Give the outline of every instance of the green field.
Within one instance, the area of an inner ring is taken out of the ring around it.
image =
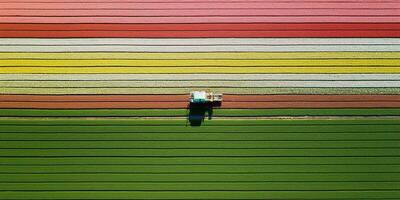
[[[1,118],[0,123],[0,199],[12,200],[69,199],[228,199],[396,199],[400,194],[400,121],[395,119],[353,119],[285,120],[281,119],[261,120],[207,120],[199,127],[188,126],[186,120],[167,120],[94,118],[85,120],[73,118]],[[83,116],[111,116],[115,114],[108,110],[75,111],[27,110],[18,116],[75,116],[83,113]],[[155,116],[182,116],[186,110],[125,110],[116,112],[130,116],[141,116],[144,112],[151,113]],[[247,115],[250,111],[242,110],[218,110],[217,116]],[[386,113],[396,114],[397,110],[371,109],[369,114]],[[323,110],[299,110],[299,113],[314,112],[316,116],[327,112]],[[272,110],[259,110],[255,115],[263,116]],[[341,112],[350,115],[361,111],[349,109]],[[7,110],[9,114],[18,110]]]

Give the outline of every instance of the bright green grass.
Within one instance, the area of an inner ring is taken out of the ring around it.
[[[91,119],[57,118],[15,118],[0,118],[0,199],[11,200],[66,200],[70,199],[83,200],[183,199],[287,199],[291,200],[308,199],[336,200],[341,199],[399,199],[400,165],[400,121],[395,119],[367,119],[289,120],[278,119],[270,120],[208,120],[200,127],[188,127],[184,119],[163,120],[135,119],[118,119],[96,118]]]

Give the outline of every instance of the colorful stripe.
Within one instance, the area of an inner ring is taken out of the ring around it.
[[[254,38],[279,37],[291,38],[302,37],[331,38],[338,37],[349,38],[354,37],[369,38],[400,37],[400,30],[397,24],[378,23],[374,24],[356,24],[352,25],[346,24],[322,24],[318,23],[298,24],[268,24],[262,23],[218,24],[206,24],[202,23],[194,24],[173,24],[169,25],[157,24],[87,24],[69,24],[60,26],[60,24],[23,24],[19,23],[15,24],[6,23],[0,25],[0,37],[15,38],[21,38],[25,37],[34,38],[80,38],[84,37],[91,38],[133,38],[137,37],[144,38],[224,38],[228,37],[243,38]],[[380,29],[379,33],[374,30]]]
[[[11,59],[28,60],[30,59],[35,60],[97,60],[111,59],[134,60],[138,59],[147,60],[171,60],[188,59],[219,60],[223,59],[230,60],[247,60],[251,59],[258,60],[262,59],[269,60],[290,59],[297,60],[295,59],[303,60],[340,59],[400,59],[400,52],[249,52],[227,53],[184,53],[186,52],[178,53],[119,53],[105,52],[91,53],[83,52],[53,53],[49,52],[43,53],[3,52],[5,53],[0,53],[0,60],[7,60]]]
[[[400,66],[400,59],[381,59],[377,60],[369,59],[351,59],[319,60],[257,60],[202,60],[198,59],[194,60],[138,60],[140,59],[132,60],[54,60],[17,60],[4,60],[0,63],[0,67],[14,66],[17,67],[100,67],[104,66],[111,67],[272,67],[276,66],[283,67],[326,67],[330,66],[335,67],[347,67],[351,66],[360,67],[391,67]]]
[[[313,46],[322,45],[400,45],[400,39],[396,38],[328,38],[289,38],[285,39],[281,38],[206,38],[208,39],[200,38],[182,39],[164,38],[160,39],[132,38],[122,39],[124,38],[108,38],[106,39],[102,38],[66,39],[28,39],[5,38],[0,39],[2,46],[11,46],[15,45],[22,46],[69,46],[69,45],[76,46],[106,45],[125,46],[207,46],[212,45],[216,46],[220,45],[222,46],[226,45],[235,46],[243,45],[266,46],[270,45],[273,46],[283,46],[288,45],[292,46],[297,45],[315,45]]]
[[[97,96],[93,95],[65,96],[29,95],[6,95],[0,97],[0,108],[25,108],[48,109],[111,109],[119,109],[123,108],[128,109],[157,109],[188,108],[187,95],[115,95]],[[245,109],[278,108],[395,108],[400,106],[400,96],[392,95],[377,95],[373,96],[361,95],[282,95],[267,96],[249,95],[244,96],[238,95],[225,95],[223,104],[219,108],[230,109],[247,108]]]
[[[400,81],[400,74],[1,74],[0,79],[2,81],[76,81],[138,81],[142,80],[149,81],[166,81],[170,80],[177,81],[194,81],[198,80],[207,81],[223,80],[234,81],[282,81],[283,84],[286,81],[318,81],[322,82],[327,81],[353,81],[357,83],[356,81]]]
[[[5,88],[82,88],[155,88],[159,87],[164,88],[182,88],[186,87],[190,88],[192,87],[203,88],[201,87],[210,88],[255,88],[265,88],[263,87],[272,88],[270,87],[279,88],[297,88],[295,87],[304,88],[330,88],[334,87],[339,88],[347,88],[351,87],[356,88],[369,88],[400,87],[400,81],[339,81],[341,82],[333,81],[255,81],[244,80],[234,81],[209,80],[205,81],[189,81],[179,80],[175,81],[171,80],[165,81],[166,80],[154,81],[57,81],[51,80],[53,81],[0,81],[0,87]]]
[[[17,73],[47,74],[99,74],[118,73],[123,74],[127,73],[142,74],[181,74],[204,73],[241,73],[245,74],[280,73],[296,74],[299,73],[309,73],[313,74],[320,73],[324,74],[329,73],[333,74],[338,73],[346,74],[361,73],[379,73],[396,74],[400,73],[400,68],[396,67],[362,67],[357,66],[353,67],[246,67],[242,68],[234,67],[192,67],[188,68],[184,67],[0,67],[0,74]]]
[[[170,88],[157,87],[155,88],[35,88],[34,90],[31,88],[0,88],[0,94],[64,94],[62,95],[73,94],[96,94],[100,95],[109,94],[184,94],[188,95],[192,91],[204,91],[227,94],[253,94],[262,95],[285,94],[307,94],[311,95],[316,94],[340,94],[344,95],[349,94],[367,94],[371,95],[382,94],[380,95],[389,94],[393,94],[397,95],[400,94],[400,88],[396,87],[392,88],[336,88],[337,87],[329,88],[254,88],[228,88],[224,87],[220,88],[214,87],[206,87],[198,88],[200,87]]]

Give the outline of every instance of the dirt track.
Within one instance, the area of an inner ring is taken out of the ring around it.
[[[129,108],[133,109],[156,108],[187,108],[188,104],[188,95],[61,95],[57,96],[37,95],[2,95],[0,98],[0,108],[30,108],[47,109],[65,109],[69,108],[73,109],[106,108]],[[379,108],[391,108],[400,107],[400,95],[225,95],[221,108]]]

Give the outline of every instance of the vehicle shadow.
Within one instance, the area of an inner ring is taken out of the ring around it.
[[[207,117],[210,121],[213,117],[213,110],[215,107],[219,107],[221,106],[221,102],[209,102],[205,103],[189,103],[188,108],[187,120],[187,124],[186,124],[188,127],[188,122],[190,126],[201,126],[204,121]]]

